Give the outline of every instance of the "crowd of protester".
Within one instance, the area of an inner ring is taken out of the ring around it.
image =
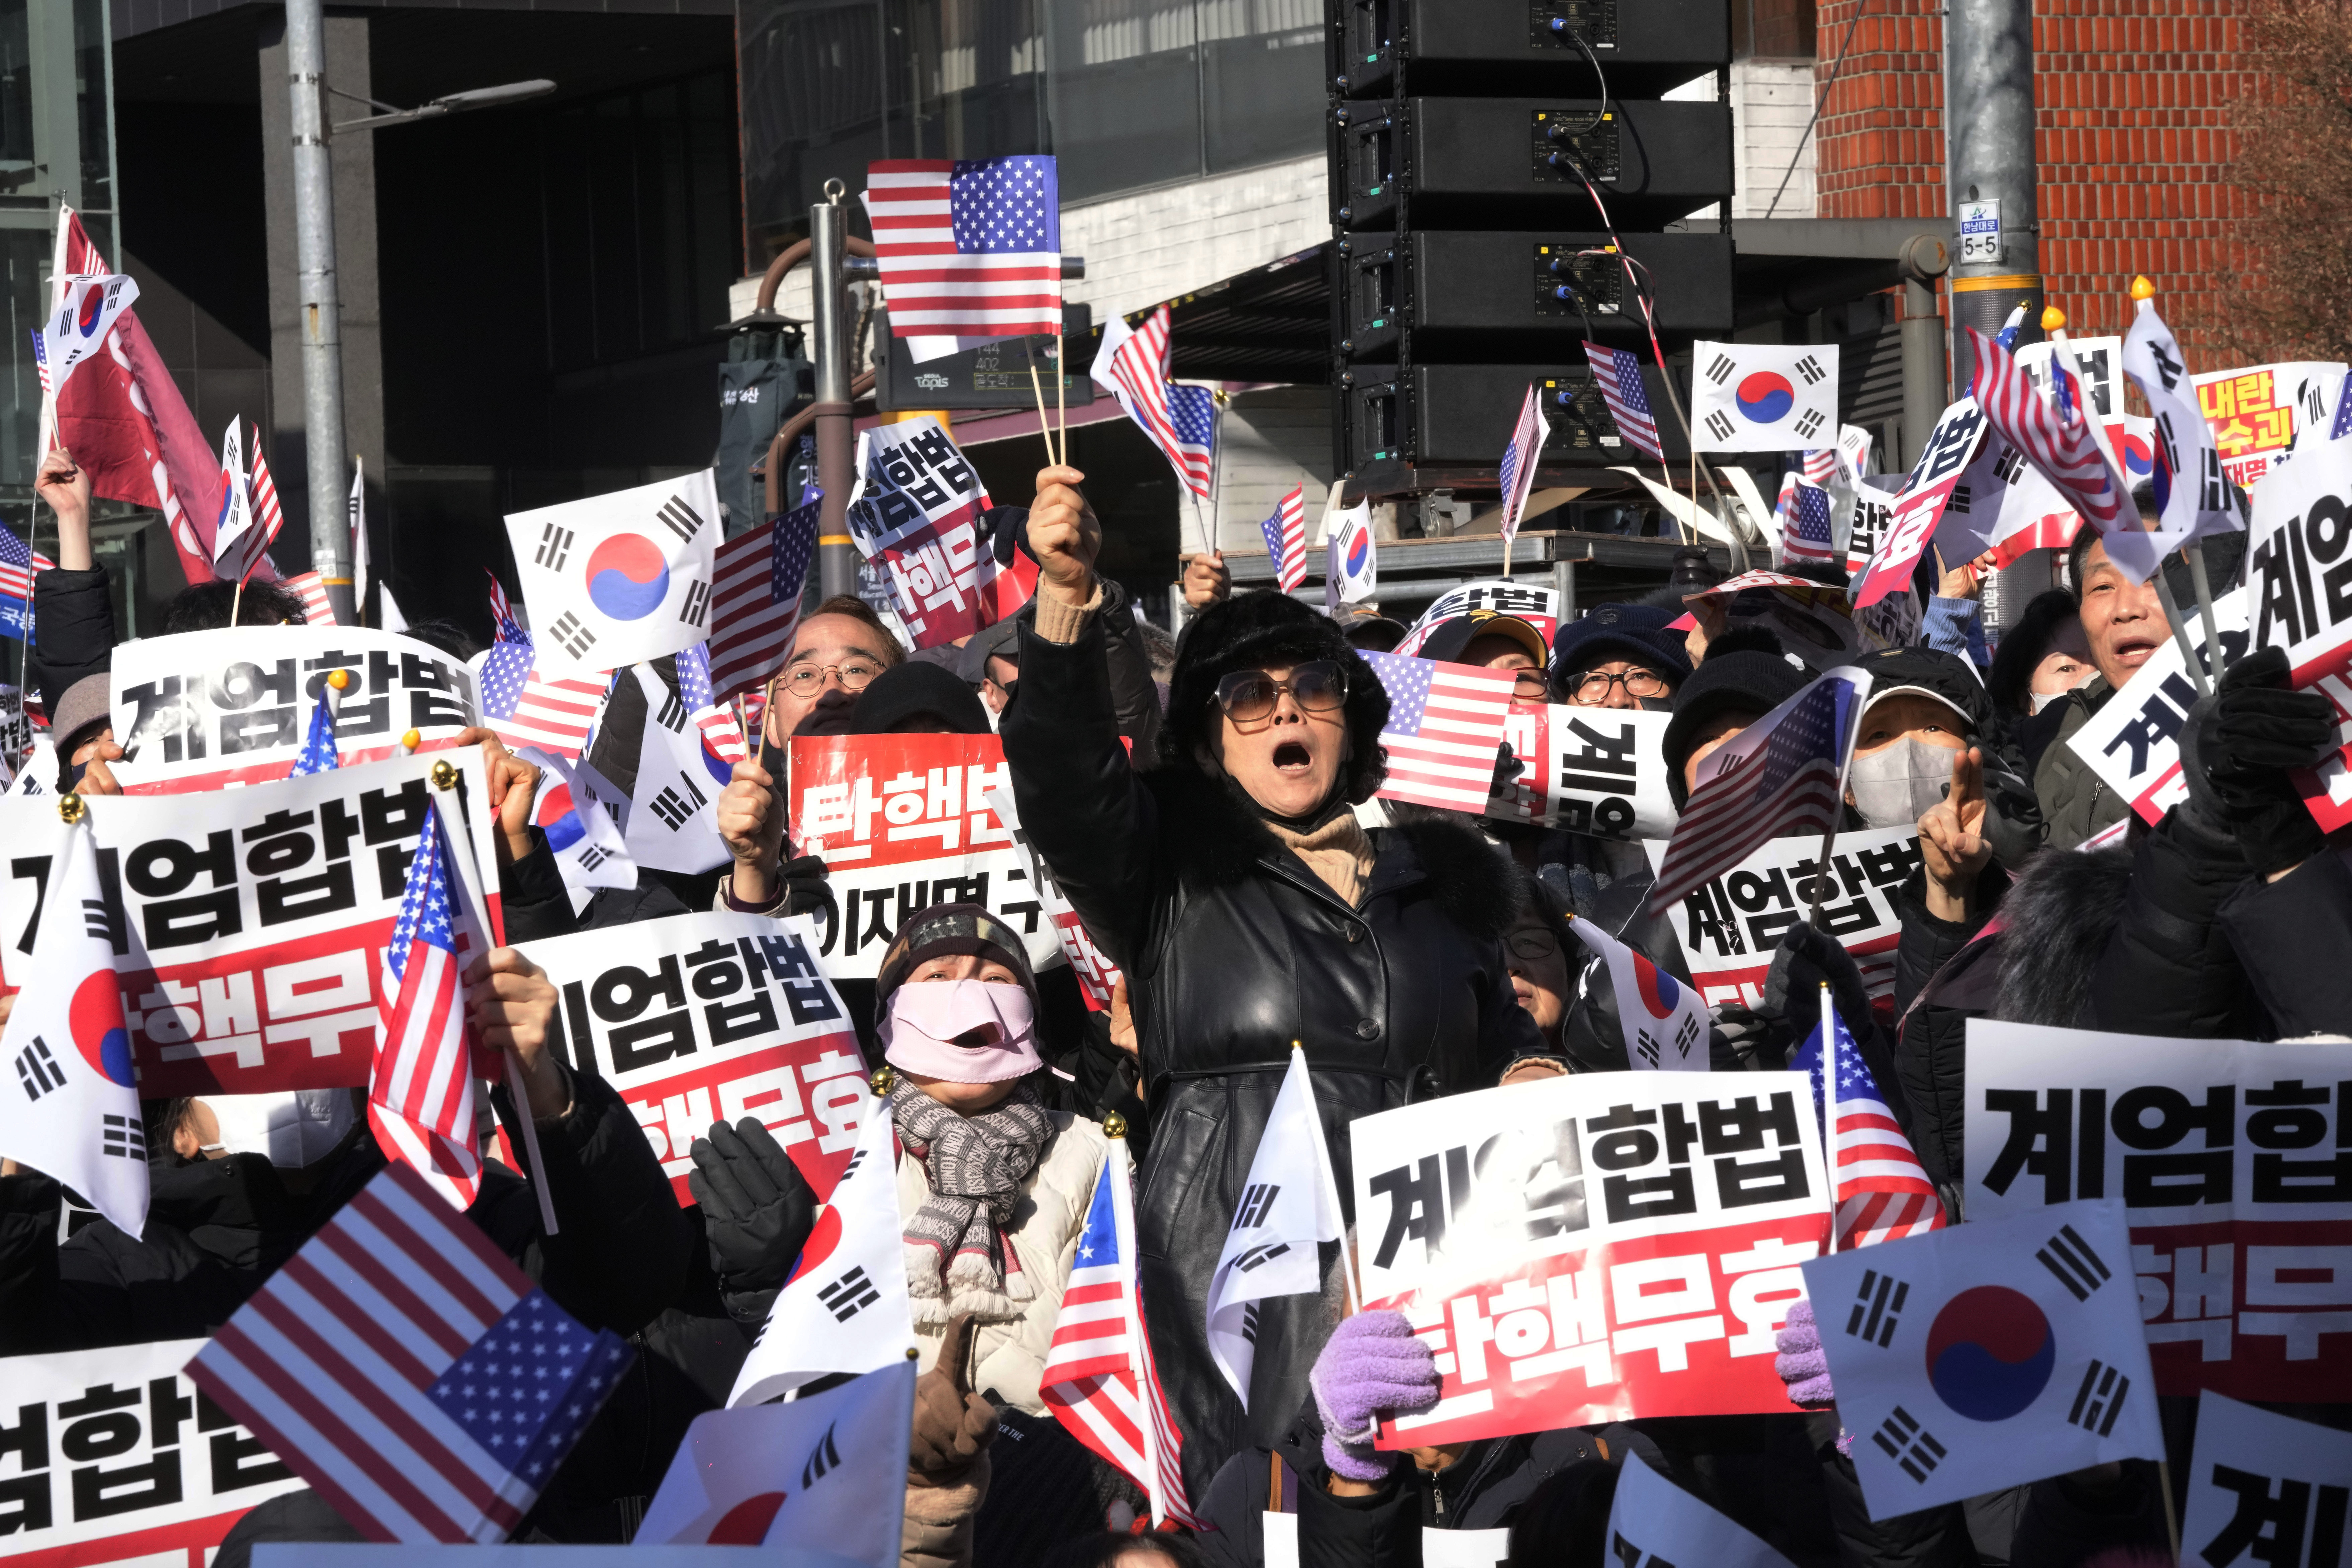
[[[708,909],[783,916],[825,906],[827,867],[797,848],[779,773],[793,735],[1000,732],[1015,799],[1042,860],[1124,977],[1110,1010],[1088,1012],[1066,967],[1034,972],[1020,938],[978,905],[940,904],[905,921],[874,980],[837,982],[902,1147],[897,1179],[922,1375],[904,1489],[906,1564],[1257,1563],[1270,1492],[1294,1484],[1302,1563],[1418,1563],[1424,1531],[1508,1528],[1511,1563],[1600,1564],[1615,1475],[1631,1453],[1803,1564],[2055,1564],[2166,1558],[2157,1468],[2136,1460],[1876,1523],[1864,1507],[1808,1310],[1781,1332],[1787,1415],[1644,1419],[1389,1453],[1370,1446],[1376,1420],[1435,1400],[1433,1356],[1396,1312],[1343,1312],[1339,1244],[1325,1247],[1325,1292],[1264,1302],[1247,1411],[1212,1363],[1203,1322],[1210,1276],[1295,1041],[1305,1052],[1343,1194],[1351,1120],[1422,1099],[1628,1066],[1608,971],[1570,931],[1590,920],[1688,984],[1692,973],[1673,921],[1645,910],[1651,871],[1638,843],[1379,801],[1389,700],[1361,652],[1394,647],[1406,628],[1375,613],[1337,622],[1279,593],[1234,593],[1221,557],[1186,563],[1189,621],[1171,645],[1094,565],[1101,536],[1074,469],[1045,469],[1024,524],[1039,589],[1021,614],[958,647],[911,655],[861,600],[834,597],[805,615],[766,695],[762,740],[718,803],[725,868],[572,899],[530,814],[540,772],[483,731],[508,937],[514,942]],[[2352,869],[2305,814],[2288,774],[2336,743],[2326,700],[2291,691],[2276,654],[2240,658],[2181,731],[2187,801],[2148,827],[2064,745],[2169,636],[2154,584],[2132,584],[2086,530],[2058,587],[2026,605],[1988,656],[1975,604],[1989,562],[1922,572],[1920,640],[1860,658],[1874,682],[1847,783],[1847,826],[1916,826],[1922,863],[1903,888],[1895,994],[1876,1005],[1843,946],[1802,922],[1786,931],[1760,1001],[1717,1008],[1708,1049],[1718,1071],[1780,1069],[1832,997],[1955,1220],[1962,1220],[1963,1039],[1971,1016],[2179,1037],[2284,1039],[2352,1033]],[[469,1218],[582,1322],[629,1336],[642,1353],[515,1538],[625,1542],[695,1415],[721,1405],[814,1220],[815,1196],[761,1123],[718,1124],[692,1146],[694,1205],[682,1206],[620,1096],[549,1049],[556,990],[511,946],[474,961],[465,995],[481,1039],[518,1058],[528,1105],[493,1087],[499,1121],[533,1121],[559,1232],[547,1235],[526,1181],[494,1163]],[[0,1354],[207,1336],[385,1163],[350,1090],[286,1095],[269,1154],[226,1152],[220,1106],[197,1098],[147,1102],[152,1200],[142,1238],[100,1220],[68,1226],[58,1184],[11,1163],[0,1175]],[[1480,612],[1437,626],[1422,656],[1514,672],[1515,700],[1667,712],[1663,759],[1679,806],[1706,759],[1811,679],[1766,628],[1679,621],[1705,577],[1567,617],[1550,638],[1527,620]],[[1138,1488],[1063,1432],[1040,1397],[1039,1377],[1115,1112],[1135,1152],[1142,1300],[1201,1531],[1149,1532]],[[115,637],[109,583],[89,554],[89,481],[58,453],[38,487],[60,522],[59,566],[39,575],[30,676],[56,736],[60,789],[118,794],[106,676]],[[161,634],[301,621],[292,596],[260,584],[192,587],[172,602]],[[324,1501],[302,1490],[254,1509],[217,1560],[237,1564],[255,1542],[357,1538]],[[2186,1448],[2195,1402],[2167,1401],[2168,1435]],[[408,630],[461,657],[475,651],[457,626]],[[2215,551],[2217,592],[2237,569]]]

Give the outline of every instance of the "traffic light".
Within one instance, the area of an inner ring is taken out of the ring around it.
[[[1542,467],[1604,466],[1631,460],[1583,363],[1585,339],[1636,352],[1669,461],[1688,451],[1653,350],[1732,330],[1733,247],[1724,225],[1665,233],[1692,212],[1729,202],[1734,180],[1730,109],[1717,92],[1697,102],[1661,95],[1729,64],[1729,9],[1718,0],[1327,0],[1330,71],[1327,147],[1337,264],[1332,305],[1335,461],[1363,494],[1495,484],[1499,458],[1529,384],[1537,385],[1549,427]]]

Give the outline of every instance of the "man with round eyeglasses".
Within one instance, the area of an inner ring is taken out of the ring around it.
[[[1608,604],[1595,606],[1585,617],[1562,625],[1555,637],[1551,663],[1552,680],[1563,702],[1593,708],[1664,710],[1692,668],[1683,637],[1666,627],[1674,617],[1667,609],[1643,605]]]

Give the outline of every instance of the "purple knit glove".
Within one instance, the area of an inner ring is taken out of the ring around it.
[[[1417,1339],[1404,1315],[1395,1310],[1370,1310],[1343,1321],[1324,1346],[1311,1372],[1310,1383],[1324,1427],[1321,1451],[1331,1472],[1345,1479],[1370,1484],[1386,1479],[1398,1456],[1373,1450],[1379,1413],[1422,1411],[1437,1402],[1440,1382],[1430,1348]]]
[[[1811,1407],[1826,1405],[1834,1401],[1832,1381],[1810,1300],[1801,1300],[1792,1306],[1775,1339],[1780,1352],[1773,1365],[1777,1374],[1788,1384],[1788,1396],[1799,1406]]]

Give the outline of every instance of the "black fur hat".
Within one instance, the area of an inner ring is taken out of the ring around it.
[[[1386,692],[1371,667],[1348,641],[1339,624],[1283,594],[1261,591],[1241,595],[1209,608],[1185,628],[1170,683],[1167,713],[1160,744],[1170,762],[1193,766],[1193,752],[1211,731],[1217,685],[1223,676],[1236,670],[1294,665],[1314,659],[1330,659],[1347,672],[1346,721],[1352,746],[1341,786],[1350,803],[1370,799],[1386,774],[1384,753],[1378,741],[1391,710]]]

